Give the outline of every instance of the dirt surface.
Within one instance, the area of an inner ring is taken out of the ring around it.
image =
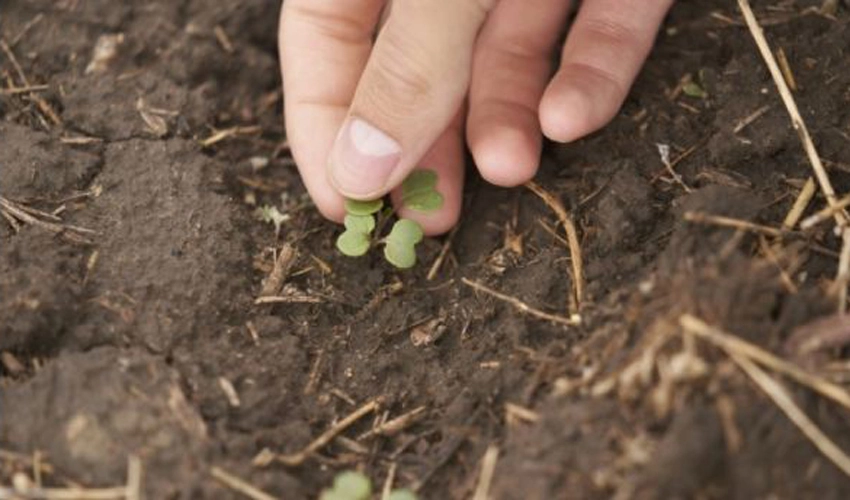
[[[690,210],[779,227],[812,170],[734,1],[679,2],[673,9],[648,64],[620,115],[603,132],[566,147],[547,147],[538,183],[562,200],[578,224],[587,284],[579,327],[538,320],[461,282],[470,279],[553,314],[566,315],[573,282],[570,256],[553,211],[527,189],[496,189],[471,176],[462,223],[454,236],[424,241],[417,269],[398,273],[378,257],[343,259],[333,247],[340,228],[323,221],[306,199],[284,142],[275,46],[277,2],[265,0],[115,2],[103,0],[4,0],[0,6],[0,34],[34,91],[7,92],[26,83],[6,52],[0,57],[0,193],[6,201],[0,234],[0,486],[37,472],[50,487],[124,485],[130,456],[141,459],[146,498],[241,498],[212,474],[221,469],[281,499],[315,498],[338,471],[359,467],[381,485],[393,469],[396,485],[417,488],[423,499],[469,498],[478,484],[484,450],[499,449],[490,495],[497,499],[610,498],[849,498],[850,482],[721,350],[680,332],[679,317],[686,312],[777,354],[794,359],[841,385],[848,377],[842,336],[813,364],[785,342],[797,328],[835,312],[839,241],[829,223],[778,238],[683,220]],[[850,190],[850,10],[842,6],[830,17],[816,12],[821,2],[788,0],[755,5],[775,49],[783,48],[796,81],[796,98],[839,194]],[[790,380],[778,377],[793,399],[840,448],[850,450],[847,410]],[[360,407],[376,400],[380,404],[298,465],[254,463],[263,450],[294,454]],[[280,249],[289,244],[298,254],[278,305],[254,305]],[[113,57],[90,66],[95,46],[101,36],[123,36]],[[289,216],[278,233],[254,215],[265,204]],[[668,145],[682,184],[670,178],[656,145]],[[381,423],[412,412],[414,417],[381,434]],[[429,280],[429,268],[450,242],[444,261]],[[806,214],[825,206],[817,194]]]

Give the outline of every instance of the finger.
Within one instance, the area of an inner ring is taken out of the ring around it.
[[[473,46],[479,29],[496,0],[449,0],[439,1],[395,0],[387,22],[380,34],[359,84],[347,119],[334,146],[329,164],[331,180],[343,195],[359,199],[375,198],[398,186],[447,128],[462,103],[468,87]]]
[[[331,185],[327,176],[328,155],[353,98],[357,84],[371,52],[374,31],[384,4],[384,0],[286,0],[282,10],[280,28],[280,53],[284,92],[284,102],[287,137],[306,188],[319,209],[327,217],[340,222],[344,214],[343,198]]]
[[[639,2],[620,0],[585,0],[570,32],[563,52],[560,69],[547,89],[540,106],[540,118],[543,131],[550,139],[561,142],[570,142],[596,130],[611,120],[622,105],[637,74],[652,46],[659,27],[673,0],[647,0]]]
[[[467,125],[467,139],[478,168],[484,178],[494,184],[508,186],[521,184],[533,177],[537,169],[542,145],[542,138],[538,115],[539,104],[551,72],[551,56],[568,13],[569,0],[503,0],[490,15],[479,37],[475,54],[470,92],[470,113]]]
[[[465,111],[461,110],[456,116],[452,123],[436,141],[420,162],[418,168],[429,169],[437,172],[438,178],[436,189],[444,198],[444,203],[441,209],[432,213],[423,213],[404,207],[401,201],[402,194],[400,189],[394,190],[392,194],[394,205],[399,208],[399,216],[413,220],[419,223],[426,235],[437,235],[449,231],[457,222],[461,213],[464,170],[464,156],[463,127]]]

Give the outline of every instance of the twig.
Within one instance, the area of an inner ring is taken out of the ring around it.
[[[766,373],[747,357],[733,353],[729,353],[732,359],[769,397],[792,422],[812,443],[818,450],[846,475],[850,477],[850,458],[817,426],[795,402],[782,385]]]
[[[381,500],[389,500],[392,490],[397,468],[397,462],[393,461],[390,465],[384,485],[382,489]]]
[[[810,388],[823,396],[832,400],[850,410],[850,395],[841,387],[828,381],[821,377],[802,370],[796,365],[780,358],[773,354],[759,347],[720,329],[711,326],[696,317],[687,314],[680,317],[679,321],[683,329],[719,347],[728,353],[734,353],[751,359],[773,370],[781,373]]]
[[[830,206],[836,204],[836,194],[806,125],[800,113],[793,96],[772,53],[763,31],[759,25],[748,0],[737,0],[750,32],[767,66],[792,121],[792,125],[797,132],[805,150],[820,186]],[[848,215],[843,211],[837,211],[835,215],[836,222],[840,225],[848,223]]]
[[[815,182],[813,178],[809,177],[803,187],[783,222],[782,227],[787,230],[791,230],[795,226],[802,216],[814,196],[816,188]],[[801,229],[806,229],[802,224],[801,225]]]
[[[46,90],[50,87],[47,85],[28,85],[21,87],[15,87],[4,89],[0,89],[0,95],[14,95],[42,91]]]
[[[569,305],[572,318],[578,319],[584,297],[584,290],[585,286],[582,253],[578,232],[572,218],[565,208],[561,201],[533,181],[529,181],[524,185],[540,198],[554,211],[564,228],[570,254],[572,269],[573,295]]]
[[[217,25],[214,29],[214,35],[224,51],[229,54],[233,54],[235,50],[231,40],[227,34],[221,26]]]
[[[687,193],[693,192],[693,189],[688,186],[684,181],[681,175],[675,171],[675,166],[671,160],[670,155],[670,149],[669,145],[663,144],[657,144],[657,148],[660,156],[661,161],[667,171],[675,182],[681,186]]]
[[[91,242],[81,235],[96,235],[97,232],[89,229],[76,226],[45,221],[40,219],[28,212],[33,212],[33,209],[26,208],[13,202],[0,195],[0,211],[9,215],[13,216],[22,222],[34,225],[40,227],[56,234],[65,235],[71,240],[80,243],[89,243]],[[53,218],[52,215],[47,214],[42,216]]]
[[[126,492],[127,490],[126,500],[142,500],[142,490],[143,468],[141,459],[137,456],[131,455],[128,460],[127,479]]]
[[[499,448],[492,443],[487,449],[483,457],[479,479],[476,489],[473,496],[473,500],[488,500],[490,487],[492,483],[499,454]]]
[[[18,34],[11,40],[9,44],[10,48],[15,47],[26,34],[37,24],[42,21],[44,17],[44,13],[38,13],[34,18],[27,22]]]
[[[743,130],[754,122],[759,118],[765,114],[771,107],[770,105],[764,105],[746,117],[740,120],[736,125],[733,130],[733,134],[737,134]]]
[[[264,450],[254,458],[253,465],[262,467],[268,465],[275,460],[282,463],[287,466],[293,467],[298,466],[305,462],[311,455],[331,442],[336,436],[367,414],[378,409],[383,402],[384,397],[378,397],[367,403],[340,421],[317,438],[304,449],[294,454],[287,455],[271,453],[268,449]]]
[[[836,212],[842,210],[850,205],[850,195],[849,195],[842,198],[835,203],[822,209],[814,214],[801,221],[800,228],[803,230],[809,229],[820,223],[825,221],[834,216]]]
[[[318,304],[323,302],[323,299],[317,297],[305,295],[292,295],[290,296],[276,296],[260,297],[256,299],[254,303],[255,305],[287,303],[300,304]]]
[[[208,138],[199,142],[202,147],[209,147],[230,137],[241,135],[249,135],[258,133],[262,130],[260,126],[238,126],[216,131]]]
[[[576,326],[581,324],[581,318],[575,315],[570,318],[555,315],[541,311],[530,306],[516,298],[503,294],[475,281],[470,280],[466,278],[461,278],[463,283],[477,290],[492,296],[497,299],[501,300],[510,304],[522,312],[546,321],[569,326]]]
[[[31,85],[10,46],[4,40],[0,40],[0,48],[11,62],[21,81],[23,87],[30,87]],[[62,121],[50,105],[44,99],[33,92],[29,92],[30,98],[49,119],[56,125],[61,125]]]
[[[297,250],[291,245],[286,242],[279,251],[272,270],[263,285],[260,293],[260,297],[269,297],[278,295],[290,273],[293,265],[298,255]]]
[[[435,260],[428,273],[426,278],[429,282],[435,279],[441,268],[453,244],[454,239],[460,225],[458,223],[451,231],[447,237],[438,256]]]
[[[776,228],[762,225],[743,220],[722,216],[712,215],[701,212],[688,211],[684,215],[684,220],[691,222],[697,223],[738,229],[765,234],[771,236],[778,237],[786,234],[786,231]]]
[[[776,52],[776,56],[778,64],[783,75],[784,79],[790,90],[795,92],[798,90],[795,77],[789,63],[784,49],[781,46]]]
[[[217,480],[232,490],[242,494],[246,497],[255,500],[276,500],[275,497],[265,492],[217,466],[213,466],[210,470],[210,474]]]
[[[359,436],[358,440],[367,439],[375,435],[386,436],[393,436],[410,426],[423,417],[427,407],[425,406],[420,406],[398,417],[383,423]]]
[[[842,245],[839,260],[838,268],[835,280],[836,284],[841,284],[838,291],[837,304],[837,310],[839,315],[844,315],[847,311],[847,280],[850,275],[850,228],[845,227],[842,231]],[[845,282],[841,285],[842,280]]]

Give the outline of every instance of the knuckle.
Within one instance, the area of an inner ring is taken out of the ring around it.
[[[607,45],[618,50],[633,51],[635,47],[643,38],[638,30],[621,22],[604,18],[594,18],[585,20],[583,27],[586,36],[598,43]]]
[[[434,86],[428,66],[427,57],[411,43],[388,37],[385,41],[380,56],[375,58],[372,69],[372,80],[368,88],[372,95],[366,97],[380,105],[394,107],[394,113],[403,114],[426,105],[433,100]]]

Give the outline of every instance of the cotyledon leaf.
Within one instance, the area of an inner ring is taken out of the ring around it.
[[[402,205],[407,208],[421,212],[431,212],[441,209],[444,203],[444,197],[436,190],[436,186],[438,178],[436,172],[432,170],[419,169],[412,172],[402,184]]]

